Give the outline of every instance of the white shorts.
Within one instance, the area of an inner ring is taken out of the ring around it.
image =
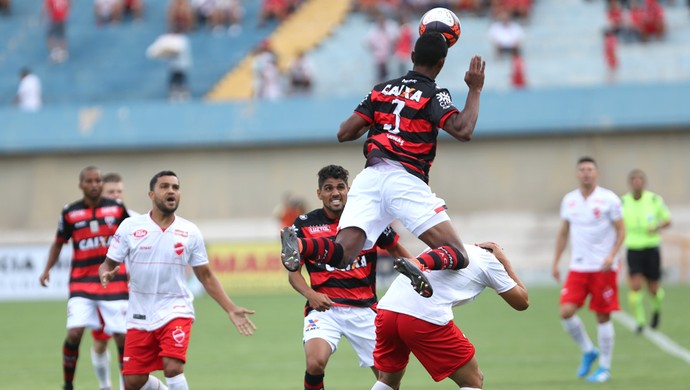
[[[102,326],[96,309],[100,310],[104,324],[104,332],[109,335],[116,333],[122,334],[126,334],[126,315],[128,304],[128,300],[103,301],[105,300],[94,300],[81,297],[73,297],[68,300],[67,311],[67,329],[86,327],[94,329],[98,329]]]
[[[356,176],[348,193],[347,202],[340,219],[339,229],[350,227],[357,227],[363,230],[366,235],[365,250],[372,248],[380,235],[388,225],[397,220],[408,230],[417,237],[430,228],[442,222],[450,220],[447,214],[444,200],[432,193],[430,187],[420,179],[407,172],[401,165],[385,160],[377,164],[366,168]]]
[[[303,341],[305,342],[317,338],[325,340],[331,347],[333,354],[337,349],[338,344],[342,336],[346,337],[359,358],[359,367],[374,367],[373,354],[376,338],[374,321],[377,313],[370,308],[364,308],[345,306],[333,306],[328,310],[321,312],[313,310],[304,318]]]

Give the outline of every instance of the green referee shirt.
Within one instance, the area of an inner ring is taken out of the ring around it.
[[[628,249],[638,250],[658,247],[662,241],[659,232],[650,232],[649,230],[654,228],[664,222],[670,220],[670,213],[661,196],[649,191],[643,191],[640,199],[635,199],[631,193],[627,193],[622,197],[623,215],[623,219],[626,231],[625,243]]]

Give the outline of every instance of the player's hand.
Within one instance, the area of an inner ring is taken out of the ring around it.
[[[476,55],[471,59],[468,71],[465,74],[464,80],[470,89],[481,91],[483,87],[485,76],[485,62],[480,55]]]
[[[326,295],[321,293],[314,293],[308,298],[310,306],[316,310],[322,312],[330,309],[333,304],[332,300]]]
[[[237,329],[239,333],[245,336],[251,336],[256,328],[252,321],[247,316],[256,312],[242,307],[237,306],[228,313],[229,318]]]
[[[560,272],[559,268],[557,264],[554,264],[552,268],[552,275],[556,281],[560,283]]]
[[[50,271],[44,271],[41,275],[39,279],[41,286],[46,287],[48,286],[48,283],[50,279],[49,272]]]
[[[110,271],[104,271],[100,277],[102,287],[105,288],[108,284],[115,276],[121,267],[118,265]]]
[[[475,243],[475,245],[480,247],[494,254],[495,257],[501,262],[505,261],[506,258],[502,247],[498,244],[494,242],[484,242],[480,243]]]
[[[602,265],[601,271],[605,271],[604,272],[612,270],[613,265],[615,258],[615,257],[610,255],[606,257]]]

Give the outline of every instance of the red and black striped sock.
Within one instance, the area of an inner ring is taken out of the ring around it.
[[[63,347],[63,371],[65,386],[67,388],[71,388],[75,376],[76,366],[79,354],[79,343],[72,344],[65,340]]]
[[[301,257],[308,260],[311,260],[317,263],[324,263],[338,268],[343,259],[344,251],[342,245],[329,238],[300,238],[302,244],[302,248],[300,252]]]
[[[455,247],[451,245],[445,245],[426,252],[417,257],[417,260],[431,270],[454,269],[460,269],[465,267],[465,259],[462,253]]]
[[[317,375],[312,375],[305,371],[304,386],[304,390],[324,390],[324,385],[323,381],[325,374]]]

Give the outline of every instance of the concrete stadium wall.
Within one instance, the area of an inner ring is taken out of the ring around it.
[[[78,172],[87,165],[96,165],[105,172],[116,171],[125,177],[127,207],[142,211],[150,207],[147,195],[149,178],[160,169],[172,169],[181,177],[183,196],[179,213],[193,220],[220,220],[238,218],[269,218],[284,192],[289,191],[304,197],[311,208],[319,205],[315,195],[317,170],[328,163],[339,164],[347,168],[353,177],[362,169],[364,161],[360,142],[260,148],[84,153],[0,156],[0,182],[4,184],[3,206],[0,210],[0,230],[53,228],[60,209],[65,204],[82,197],[78,186]],[[640,168],[648,172],[650,188],[662,194],[670,206],[690,205],[690,155],[690,132],[657,132],[603,133],[598,135],[513,137],[484,139],[479,138],[467,143],[445,140],[439,144],[438,156],[431,172],[431,185],[438,195],[445,199],[452,213],[463,214],[506,211],[557,213],[561,197],[576,186],[574,165],[579,156],[590,155],[598,160],[602,174],[601,184],[621,194],[626,191],[626,175],[632,168]]]

